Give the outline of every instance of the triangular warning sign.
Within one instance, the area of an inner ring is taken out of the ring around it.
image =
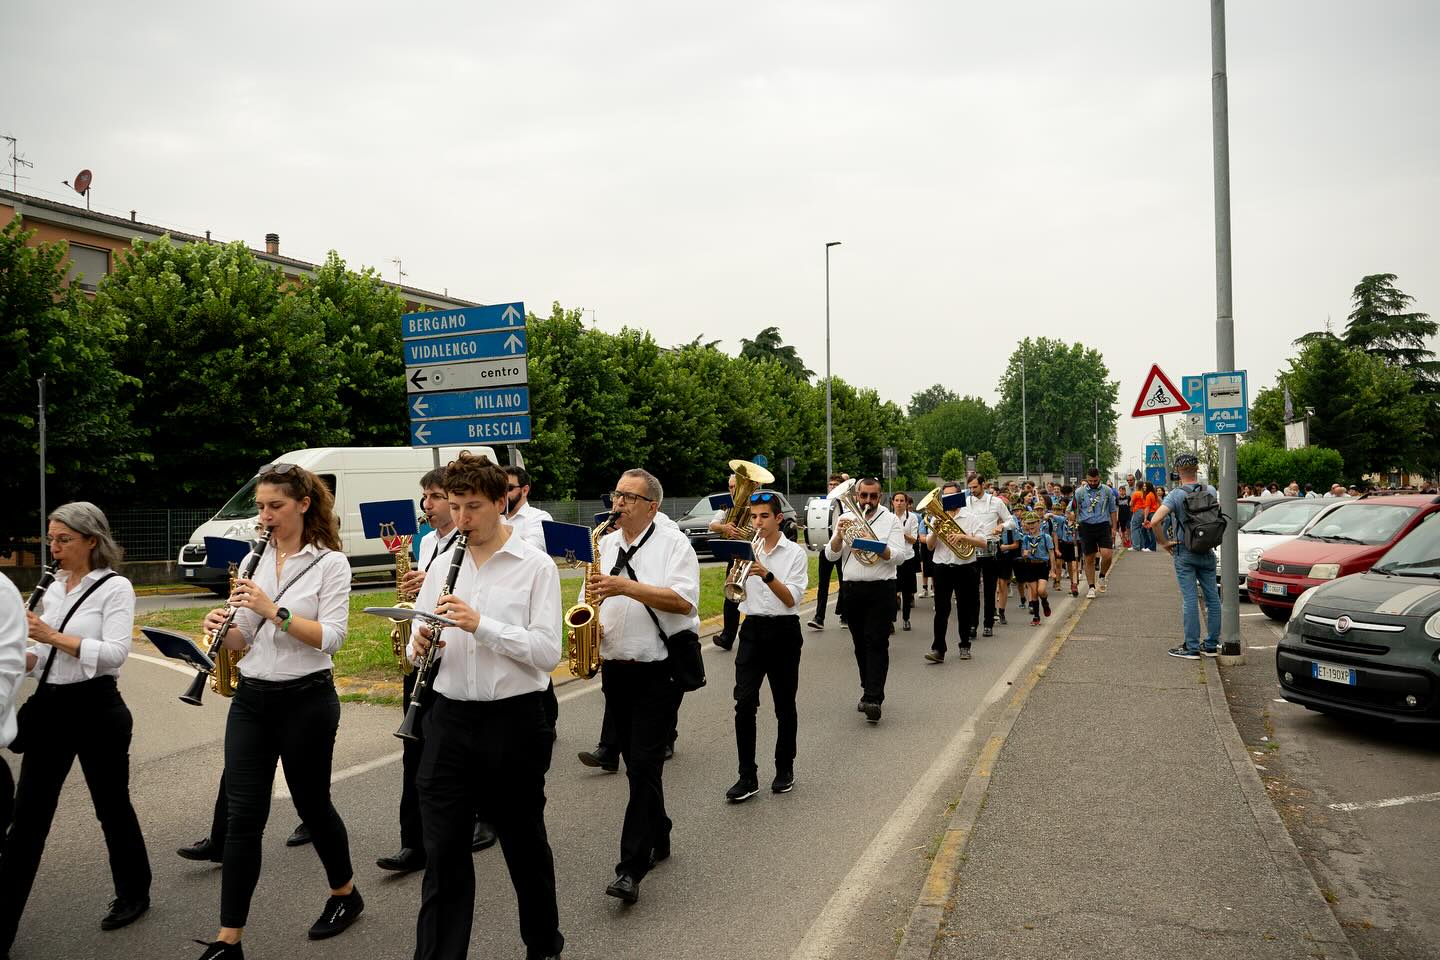
[[[1152,365],[1141,392],[1136,401],[1132,417],[1188,412],[1191,408],[1178,389],[1157,365]]]

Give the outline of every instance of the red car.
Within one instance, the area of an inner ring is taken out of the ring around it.
[[[1305,590],[1340,577],[1369,570],[1376,561],[1427,516],[1440,510],[1440,496],[1411,494],[1393,495],[1379,494],[1344,502],[1322,515],[1299,538],[1265,551],[1248,574],[1248,596],[1270,619],[1281,622],[1288,621],[1294,602]]]

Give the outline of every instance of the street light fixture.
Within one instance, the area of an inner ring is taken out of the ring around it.
[[[826,478],[833,474],[832,403],[830,343],[830,248],[842,244],[838,241],[825,243],[826,322],[826,458]]]

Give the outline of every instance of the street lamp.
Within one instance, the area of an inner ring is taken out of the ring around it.
[[[830,249],[841,244],[838,240],[825,243],[826,322],[826,457],[826,477],[833,475],[832,403],[830,345]]]
[[[1028,437],[1026,391],[1025,342],[1022,342],[1020,359],[1022,371],[1022,470],[1025,479],[1029,480],[1028,463]]]

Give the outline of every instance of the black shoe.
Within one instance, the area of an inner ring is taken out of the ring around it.
[[[972,659],[972,654],[969,647],[961,647],[958,652],[957,657],[961,660],[968,660]]]
[[[988,626],[983,628],[982,636],[987,637],[993,637],[993,628]]]
[[[772,792],[778,794],[790,792],[794,786],[794,775],[792,770],[777,770],[775,777],[772,782],[771,787]]]
[[[1006,615],[1003,608],[997,611],[998,617],[998,622],[1002,625],[1006,625],[1007,623]]]
[[[239,942],[233,944],[222,941],[212,941],[194,940],[194,942],[207,947],[198,960],[244,960],[243,947]]]
[[[294,829],[285,842],[287,847],[296,847],[308,844],[312,842],[312,837],[309,829],[303,822]]]
[[[497,835],[492,825],[478,819],[474,826],[472,837],[472,852],[486,849],[494,845],[497,840]]]
[[[908,619],[903,621],[903,631],[910,631],[912,628],[911,623]]]
[[[663,844],[652,848],[650,856],[650,867],[653,869],[656,865],[669,859],[671,855],[671,848],[668,836]]]
[[[824,624],[823,619],[813,618],[806,625],[812,629],[819,630],[824,630]]]
[[[841,626],[847,625],[847,619],[843,616],[839,616],[839,622]]]
[[[944,651],[937,651],[931,650],[924,655],[924,659],[931,663],[938,664],[943,663],[945,659],[945,655]]]
[[[176,853],[183,858],[195,861],[207,861],[215,863],[222,862],[223,848],[219,845],[214,843],[210,837],[205,837],[189,846],[178,848]]]
[[[741,776],[733,786],[726,791],[726,798],[733,803],[739,803],[749,799],[759,792],[758,780],[752,776]]]
[[[1042,598],[1041,603],[1042,610],[1045,617],[1051,616],[1052,611],[1047,598]]]
[[[866,720],[872,724],[877,724],[881,718],[881,705],[877,703],[869,702],[864,704],[864,712]]]
[[[577,754],[581,763],[589,767],[597,767],[611,773],[618,772],[619,758],[616,752],[603,745],[598,745],[593,751],[583,752]]]
[[[673,758],[675,754],[675,745],[673,741],[665,746],[663,754],[663,760],[667,761]]]
[[[378,858],[375,865],[384,870],[404,873],[424,869],[427,861],[426,854],[422,849],[405,847],[395,854],[390,856]]]
[[[857,712],[864,712],[866,703],[863,699],[857,703]]]
[[[731,650],[735,641],[733,637],[726,637],[722,635],[718,635],[712,638],[712,643],[717,647],[727,652]]]
[[[632,904],[638,901],[640,879],[626,873],[620,873],[615,880],[607,886],[605,891],[607,895],[620,899],[627,903]]]
[[[109,911],[102,919],[100,925],[102,930],[108,931],[119,929],[132,923],[147,911],[151,905],[148,896],[137,899],[115,898],[109,905]]]
[[[335,936],[347,929],[360,915],[364,909],[364,901],[356,888],[352,888],[352,893],[342,896],[330,896],[320,916],[308,931],[309,940],[319,940]]]

